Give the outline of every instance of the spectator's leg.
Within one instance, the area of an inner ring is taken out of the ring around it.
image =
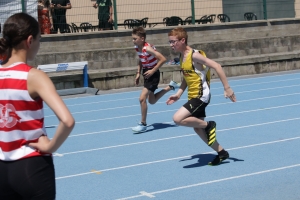
[[[111,23],[107,21],[110,19],[108,17],[105,21],[104,19],[103,28],[105,30],[111,30]]]
[[[103,20],[99,20],[99,26],[98,30],[102,31],[104,27]]]
[[[57,33],[59,28],[59,32],[62,33],[63,29],[62,28],[62,16],[57,16]]]
[[[59,26],[58,23],[57,19],[54,20],[53,18],[53,33],[57,34]]]
[[[67,32],[66,28],[67,30],[66,18],[65,14],[64,16],[61,16],[60,25],[60,32],[62,33],[66,33]]]

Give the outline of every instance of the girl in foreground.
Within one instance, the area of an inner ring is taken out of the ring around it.
[[[70,112],[58,94],[52,82],[45,73],[26,64],[30,60],[34,59],[40,47],[40,28],[38,22],[32,17],[25,13],[17,13],[8,18],[5,23],[3,29],[3,38],[0,39],[0,54],[7,54],[5,59],[0,66],[0,174],[0,199],[8,200],[12,199],[51,200],[55,199],[55,173],[52,156],[52,153],[58,149],[66,139],[74,127],[75,122]],[[59,125],[51,141],[47,136],[44,124],[43,101],[53,110],[59,121]]]

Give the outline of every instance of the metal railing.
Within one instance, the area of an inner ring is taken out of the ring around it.
[[[212,23],[235,22],[249,20],[262,20],[284,18],[295,18],[300,17],[300,0],[163,0],[147,0],[142,1],[130,0],[111,0],[113,7],[113,21],[112,28],[116,30],[119,29],[127,29],[135,26],[142,25],[146,28],[160,27],[164,26],[173,25],[202,24]],[[98,9],[93,8],[92,4],[97,0],[86,1],[80,0],[71,0],[72,9],[68,9],[66,13],[67,23],[71,25],[71,32],[76,31],[75,25],[78,31],[93,31],[98,30]],[[18,12],[26,12],[37,18],[37,0],[0,0],[0,22],[2,27],[5,20],[12,14]],[[80,28],[81,23],[89,23],[91,28]],[[146,18],[143,23],[139,20]],[[169,19],[172,17],[178,17],[176,18]]]

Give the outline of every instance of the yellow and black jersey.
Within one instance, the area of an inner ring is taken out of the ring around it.
[[[180,64],[183,75],[188,87],[188,98],[189,100],[193,98],[200,98],[203,102],[208,103],[210,99],[210,90],[209,86],[210,82],[210,69],[204,65],[203,66],[203,70],[199,70],[195,68],[193,63],[192,56],[195,51],[199,51],[199,53],[206,57],[206,55],[203,51],[199,50],[194,50],[194,49],[188,53],[184,62],[182,60],[182,56],[180,59]]]

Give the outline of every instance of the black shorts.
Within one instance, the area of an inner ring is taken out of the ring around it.
[[[202,118],[206,117],[205,109],[208,104],[209,103],[206,103],[202,101],[198,98],[193,98],[191,99],[186,103],[182,106],[185,107],[191,114],[191,116],[198,118]]]
[[[160,79],[160,73],[158,69],[150,78],[146,79],[144,77],[144,87],[148,89],[150,91],[154,93],[154,92],[158,87],[158,86]],[[147,69],[143,69],[143,74],[147,71],[149,70]]]
[[[55,172],[53,162],[53,158],[50,156],[39,156],[13,161],[0,161],[0,199],[11,200],[27,199],[34,200],[54,200],[56,195],[55,180]]]
[[[112,23],[108,22],[109,18],[105,19],[103,19],[99,20],[99,24],[98,25],[99,29],[112,30]]]

